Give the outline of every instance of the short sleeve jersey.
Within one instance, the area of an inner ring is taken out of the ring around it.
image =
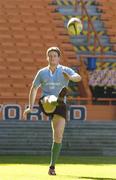
[[[75,71],[68,67],[62,65],[58,65],[54,73],[52,73],[48,66],[39,70],[36,75],[34,79],[33,84],[36,87],[41,87],[42,91],[42,96],[53,95],[57,96],[57,98],[60,91],[61,91],[63,87],[67,87],[69,82],[70,81],[65,78],[64,79],[63,72],[69,73],[67,74],[72,75],[76,74],[75,73]]]

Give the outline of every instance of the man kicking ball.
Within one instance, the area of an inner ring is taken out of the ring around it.
[[[43,68],[38,71],[32,84],[29,95],[29,106],[24,112],[23,116],[26,118],[28,113],[32,111],[36,96],[38,88],[42,88],[42,94],[39,100],[39,104],[41,109],[43,113],[51,117],[51,122],[53,137],[53,141],[51,151],[51,159],[48,174],[51,175],[56,175],[55,170],[55,165],[61,149],[62,144],[63,134],[65,126],[66,116],[67,113],[66,106],[64,98],[67,94],[68,89],[67,89],[69,81],[70,80],[75,82],[79,82],[81,80],[81,76],[75,72],[75,71],[68,67],[59,64],[61,56],[61,52],[59,48],[57,47],[50,47],[47,51],[46,55],[47,55],[48,66]]]

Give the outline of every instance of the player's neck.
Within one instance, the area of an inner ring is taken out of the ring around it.
[[[54,73],[58,65],[54,65],[54,66],[49,65],[49,69],[53,72],[51,73]]]

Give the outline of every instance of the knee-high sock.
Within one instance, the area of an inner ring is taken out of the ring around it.
[[[61,148],[62,144],[63,143],[59,143],[53,142],[51,150],[51,159],[50,166],[55,166],[56,161],[60,153]]]

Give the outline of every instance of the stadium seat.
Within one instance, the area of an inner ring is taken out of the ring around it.
[[[16,98],[21,98],[21,97],[25,98],[25,104],[28,99],[29,90],[32,81],[39,68],[47,65],[46,58],[46,50],[51,46],[59,46],[63,50],[63,54],[64,64],[70,66],[78,66],[79,62],[77,59],[76,51],[75,51],[73,46],[70,41],[70,38],[65,27],[63,27],[64,23],[62,15],[57,12],[57,8],[55,5],[51,5],[51,0],[43,0],[45,1],[37,0],[27,1],[19,0],[21,1],[14,0],[10,1],[4,0],[4,2],[0,3],[0,7],[2,8],[3,16],[0,15],[0,39],[1,43],[0,58],[0,62],[4,62],[1,67],[0,79],[2,79],[8,83],[4,85],[5,87],[2,87],[2,82],[0,86],[1,87],[0,92],[1,97],[6,101],[6,97],[16,100]],[[6,86],[8,86],[7,90],[5,91]]]

